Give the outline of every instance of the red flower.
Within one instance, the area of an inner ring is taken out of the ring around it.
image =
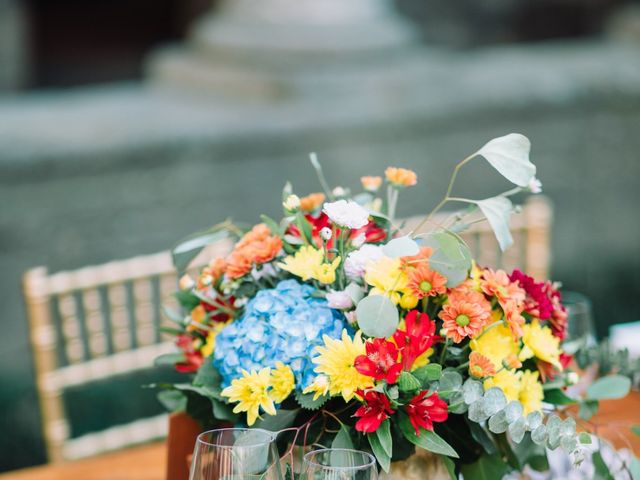
[[[365,234],[365,243],[377,243],[383,241],[387,235],[385,230],[372,221],[369,221],[365,226],[359,229],[350,230],[349,237],[352,240],[361,234]],[[320,232],[324,227],[333,228],[328,216],[323,212],[316,216],[309,214],[305,215],[306,220],[311,224],[312,230],[312,236],[314,241],[318,247],[322,247],[323,242],[320,236]],[[296,237],[301,237],[300,229],[293,223],[289,225],[287,232]],[[334,242],[334,237],[327,242],[327,248],[333,248]],[[340,236],[340,229],[336,229],[336,237]]]
[[[176,371],[183,373],[192,373],[197,371],[204,361],[203,355],[193,347],[193,338],[188,335],[182,334],[177,336],[175,342],[178,348],[180,348],[183,352],[185,360],[176,364],[175,367]]]
[[[525,290],[526,296],[524,304],[526,312],[535,317],[544,320],[549,319],[553,311],[553,306],[548,294],[547,285],[543,282],[536,282],[533,277],[527,275],[516,268],[509,276],[510,280],[519,284],[519,286]]]
[[[357,371],[363,375],[369,376],[377,380],[385,380],[390,384],[395,384],[402,370],[402,364],[398,363],[399,351],[395,344],[383,338],[376,338],[365,344],[366,354],[356,357],[354,364]]]
[[[360,397],[362,397],[365,404],[358,408],[353,416],[361,418],[355,423],[355,429],[360,432],[371,433],[377,430],[383,421],[387,419],[394,412],[391,408],[389,400],[385,394],[372,390],[365,392],[359,390],[355,393]]]
[[[401,353],[402,357],[402,365],[404,370],[410,371],[416,359],[430,348],[439,337],[435,336],[436,324],[427,315],[416,310],[411,310],[405,318],[405,330],[398,330],[394,333],[393,338]]]
[[[433,432],[433,422],[445,422],[448,417],[448,408],[446,402],[439,398],[437,392],[425,397],[428,391],[422,391],[415,396],[406,407],[406,411],[417,435],[420,435],[420,427]]]
[[[535,363],[537,363],[537,367],[540,374],[540,378],[543,383],[553,380],[556,376],[558,372],[557,367],[547,362],[539,360]],[[562,370],[565,370],[569,364],[573,361],[574,356],[565,353],[561,353],[559,359]]]

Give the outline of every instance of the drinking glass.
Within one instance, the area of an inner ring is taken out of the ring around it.
[[[596,335],[590,300],[583,294],[571,291],[562,293],[562,301],[567,310],[567,333],[565,341],[574,343],[589,347],[596,345]]]
[[[276,433],[260,429],[229,428],[204,432],[197,437],[190,472],[190,480],[283,480],[282,471],[276,443]]]
[[[360,451],[344,449],[320,449],[308,453],[304,456],[302,480],[377,480],[378,476],[376,461],[374,457],[368,453]]]

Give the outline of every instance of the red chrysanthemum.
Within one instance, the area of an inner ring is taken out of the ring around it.
[[[420,435],[420,428],[433,431],[433,423],[443,422],[447,420],[448,416],[448,408],[446,402],[440,399],[436,392],[426,397],[427,391],[422,391],[415,396],[405,408],[406,411],[417,435]]]
[[[524,307],[526,312],[533,316],[542,320],[546,320],[550,318],[554,309],[553,304],[549,295],[548,283],[542,282],[536,282],[533,277],[527,275],[517,269],[509,275],[509,279],[513,282],[517,282],[522,289],[526,292],[526,297],[524,301]]]
[[[354,416],[359,418],[355,425],[355,429],[360,432],[369,433],[375,432],[380,426],[382,422],[395,412],[391,408],[389,400],[384,393],[371,390],[366,392],[359,390],[355,394],[362,398],[364,403],[355,413]]]
[[[402,365],[404,370],[410,371],[416,359],[430,348],[438,338],[435,334],[436,324],[427,315],[416,310],[412,310],[405,316],[405,330],[398,329],[393,335],[393,339],[400,351],[402,359]]]
[[[388,384],[395,384],[402,370],[402,364],[398,362],[399,352],[397,346],[393,343],[382,338],[376,338],[365,344],[366,354],[356,357],[354,364],[357,371],[363,375],[369,376],[377,380],[385,380]]]

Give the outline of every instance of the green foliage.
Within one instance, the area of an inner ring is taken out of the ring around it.
[[[179,290],[173,294],[179,303],[184,309],[189,311],[192,310],[200,304],[201,300],[194,294],[190,291],[183,290]]]
[[[631,428],[632,433],[633,433],[638,436],[640,436],[640,425],[633,425]]]
[[[459,458],[456,452],[447,442],[434,432],[429,430],[421,429],[419,435],[417,435],[407,415],[400,415],[398,424],[401,431],[405,438],[410,442],[419,447],[437,454],[444,455],[456,458]]]
[[[296,409],[292,410],[278,409],[276,415],[263,415],[262,418],[256,421],[255,427],[270,431],[277,432],[293,425],[296,417],[300,410]]]
[[[356,316],[358,320],[358,326],[366,336],[386,338],[390,336],[396,331],[399,321],[399,315],[396,307],[391,300],[384,296],[380,295],[371,295],[364,298],[357,304],[356,311]]]
[[[598,400],[590,400],[588,399],[580,402],[579,413],[580,418],[588,421],[596,414],[599,408],[599,404]]]
[[[331,449],[341,449],[354,450],[354,445],[350,433],[351,428],[344,424],[342,424],[338,433],[335,437],[331,445]],[[344,452],[337,451],[331,453],[330,460],[330,464],[333,466],[338,466],[349,465],[348,455],[347,457]]]
[[[501,458],[499,455],[482,455],[475,463],[469,464],[463,464],[461,468],[461,472],[465,480],[493,480],[500,479],[509,472],[509,468]]]
[[[274,235],[281,236],[284,234],[284,231],[277,222],[270,217],[266,215],[262,214],[260,217],[261,221],[265,224]]]
[[[299,211],[296,213],[295,220],[296,225],[301,233],[303,238],[307,244],[313,244],[312,226],[305,217],[303,213]]]
[[[382,247],[383,253],[388,257],[392,258],[409,256],[413,256],[419,254],[419,247],[415,240],[412,239],[408,236],[402,236],[390,240],[387,244]]]
[[[437,381],[441,378],[442,374],[442,365],[435,363],[431,363],[419,368],[412,372],[412,375],[419,380],[425,389],[430,382]]]
[[[425,234],[421,243],[434,249],[429,261],[430,267],[447,278],[447,287],[452,288],[460,284],[466,279],[472,263],[472,256],[468,246],[458,235],[450,231],[441,230]]]
[[[186,359],[182,353],[166,353],[168,354],[163,354],[159,356],[154,359],[154,366],[173,366],[177,363],[183,362]]]
[[[619,399],[624,397],[629,393],[631,386],[631,380],[627,377],[615,374],[603,377],[597,380],[587,388],[587,399],[595,400],[612,399]]]
[[[569,397],[560,389],[549,389],[544,391],[544,401],[551,404],[556,405],[566,405],[575,404],[577,401]]]
[[[184,272],[192,261],[205,247],[228,237],[230,231],[233,227],[232,223],[228,220],[207,230],[196,233],[184,239],[172,249],[172,254],[173,262],[178,272]]]
[[[417,390],[421,387],[421,382],[413,375],[406,371],[402,371],[398,379],[398,386],[400,391],[404,393],[413,392]]]
[[[327,395],[322,396],[313,401],[314,393],[304,394],[296,390],[295,394],[295,398],[302,408],[308,410],[316,410],[320,408],[329,400],[329,396]]]
[[[511,213],[513,209],[512,202],[506,197],[500,196],[490,198],[476,201],[476,203],[488,221],[495,235],[501,250],[504,251],[510,247],[513,243],[513,239],[510,231],[509,224]]]
[[[187,404],[187,398],[185,394],[177,390],[167,389],[169,390],[162,390],[158,392],[157,397],[159,401],[168,411],[172,412],[176,412],[185,411]]]
[[[455,464],[450,458],[445,456],[441,456],[440,459],[445,467],[449,475],[451,480],[457,480],[458,478],[455,468]]]
[[[526,187],[531,179],[535,176],[536,168],[529,160],[530,147],[531,145],[529,139],[521,134],[512,133],[507,135],[493,139],[486,143],[475,155],[481,155],[503,176],[511,182],[521,187]]]
[[[585,369],[593,365],[598,365],[598,376],[604,376],[611,373],[616,373],[630,378],[635,388],[640,388],[640,358],[632,358],[627,349],[618,350],[613,348],[608,340],[605,339],[594,346],[590,347],[583,346],[576,352],[575,357],[580,368]]]
[[[603,459],[599,451],[595,451],[592,455],[592,462],[594,466],[595,472],[594,480],[615,480],[609,469]]]

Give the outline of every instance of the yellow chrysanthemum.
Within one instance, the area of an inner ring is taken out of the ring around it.
[[[319,355],[312,360],[316,365],[315,372],[326,375],[329,381],[329,395],[341,395],[347,401],[351,400],[356,390],[373,387],[372,378],[361,374],[353,367],[356,357],[366,354],[365,345],[360,330],[356,333],[353,339],[350,338],[345,328],[339,341],[324,334],[323,339],[325,346],[316,348]]]
[[[320,397],[329,394],[329,380],[327,376],[322,374],[317,376],[311,384],[303,390],[303,394],[313,393],[314,395],[313,400],[315,401]]]
[[[281,362],[276,362],[276,367],[271,370],[271,374],[270,387],[271,385],[270,395],[274,402],[279,403],[283,402],[291,393],[295,386],[295,380],[294,375],[290,367]]]
[[[384,257],[369,264],[366,268],[364,279],[367,283],[373,287],[370,292],[371,295],[383,295],[389,297],[396,305],[401,299],[400,294],[404,292],[407,288],[408,282],[408,277],[401,267],[402,265],[400,259],[394,258]]]
[[[323,263],[324,255],[323,251],[308,245],[304,245],[294,255],[290,255],[284,258],[283,262],[278,263],[278,267],[299,277],[304,281],[306,281],[314,277],[316,269]]]
[[[244,370],[242,372],[243,376],[238,379],[234,379],[229,387],[225,388],[221,393],[223,396],[228,397],[230,402],[234,403],[238,402],[232,411],[235,413],[246,412],[247,416],[247,424],[251,427],[259,416],[260,409],[271,415],[275,415],[276,411],[274,403],[268,392],[270,381],[271,369],[264,368],[257,372],[255,371],[248,372]]]
[[[540,411],[542,407],[542,401],[544,397],[543,388],[542,384],[538,380],[539,372],[532,372],[528,370],[522,372],[519,400],[522,403],[525,415],[534,411]]]
[[[523,339],[524,346],[520,354],[520,359],[525,360],[534,357],[551,364],[561,369],[562,368],[559,359],[560,353],[560,339],[554,335],[548,326],[541,326],[536,318],[532,323],[523,326]]]
[[[476,351],[489,359],[493,364],[496,371],[502,368],[504,360],[513,355],[518,355],[520,352],[519,344],[513,340],[509,328],[504,325],[492,326],[485,331],[480,333],[476,339],[471,340],[470,345],[472,351]]]
[[[491,389],[489,388],[497,387],[501,389],[505,395],[508,401],[519,400],[521,389],[521,372],[516,372],[508,370],[502,370],[495,375],[485,380],[483,383],[485,391]]]
[[[330,263],[324,263],[324,252],[309,245],[304,245],[293,255],[289,255],[280,263],[278,263],[278,267],[299,277],[304,281],[311,279],[315,279],[324,284],[332,284],[335,280],[335,272],[340,263],[341,258],[337,257]]]

